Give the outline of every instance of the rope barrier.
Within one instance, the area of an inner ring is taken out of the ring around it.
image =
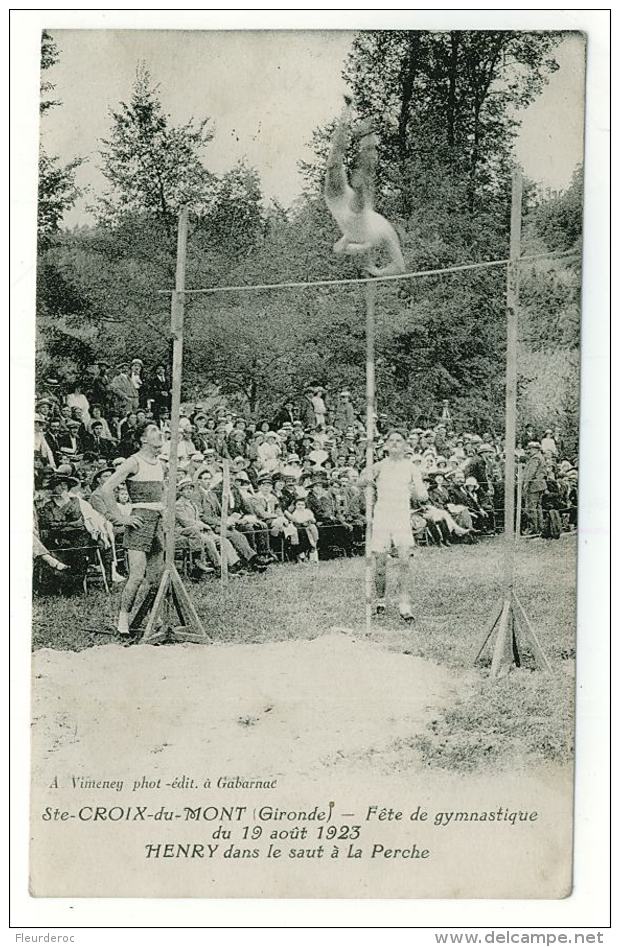
[[[257,284],[228,285],[198,289],[183,290],[184,295],[227,293],[245,291],[261,291],[279,289],[302,289],[314,287],[345,285],[396,281],[421,277],[454,273],[477,269],[497,267],[506,265],[510,263],[510,257],[505,259],[466,264],[456,266],[377,277],[372,276],[353,278]],[[569,251],[560,253],[551,252],[520,257],[518,263],[525,263],[543,259],[562,259],[580,256],[580,251]],[[176,290],[157,290],[158,294],[172,294]]]

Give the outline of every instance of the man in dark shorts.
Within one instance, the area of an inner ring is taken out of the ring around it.
[[[162,446],[162,434],[157,424],[148,421],[135,432],[140,446],[139,450],[123,462],[116,471],[100,488],[108,509],[108,515],[113,525],[125,525],[125,547],[127,551],[129,575],[121,596],[121,607],[117,626],[120,636],[130,635],[129,618],[142,582],[146,580],[152,590],[161,574],[165,544],[163,526],[164,498],[164,472],[159,457]],[[126,484],[131,504],[131,513],[129,517],[122,515],[116,503],[114,492],[121,483]]]

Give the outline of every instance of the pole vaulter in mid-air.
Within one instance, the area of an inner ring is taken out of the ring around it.
[[[363,256],[363,267],[372,276],[396,275],[405,272],[405,265],[397,234],[393,226],[380,214],[374,210],[374,181],[377,162],[377,141],[371,120],[365,120],[351,127],[352,111],[351,99],[345,95],[345,104],[333,137],[327,167],[324,189],[325,200],[342,233],[342,237],[334,244],[334,252],[339,255]],[[347,150],[351,138],[359,141],[357,160],[349,184],[344,164]],[[386,252],[390,261],[383,267],[376,266],[376,253]]]

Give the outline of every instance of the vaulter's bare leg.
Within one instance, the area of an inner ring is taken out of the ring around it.
[[[348,185],[344,162],[350,139],[350,126],[352,114],[351,100],[345,96],[345,103],[332,138],[330,153],[328,158],[324,189],[325,196],[328,201],[337,199],[346,193]]]

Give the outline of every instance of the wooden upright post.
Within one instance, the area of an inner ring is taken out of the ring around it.
[[[491,677],[497,677],[508,670],[513,661],[520,663],[515,627],[515,618],[519,621],[520,630],[529,638],[535,658],[542,669],[549,670],[550,666],[523,608],[516,598],[514,588],[515,560],[515,466],[517,399],[517,366],[519,279],[521,248],[522,176],[520,169],[514,169],[512,176],[510,243],[509,261],[507,272],[506,307],[507,328],[506,347],[505,438],[505,473],[502,596],[501,602],[496,605],[491,622],[486,626],[474,660],[479,657],[496,626],[497,630],[491,667]]]
[[[512,177],[512,191],[509,263],[507,273],[506,311],[507,315],[505,411],[506,416],[505,445],[504,545],[503,594],[505,603],[511,599],[514,581],[515,525],[515,461],[516,439],[517,385],[518,302],[519,296],[519,260],[521,253],[522,176],[520,170],[514,169]]]
[[[183,334],[185,291],[185,272],[189,210],[184,206],[179,215],[177,246],[176,279],[171,301],[171,331],[173,346],[171,430],[165,518],[165,557],[164,568],[150,614],[141,641],[145,644],[169,640],[203,643],[208,637],[189,595],[175,566],[175,541],[176,497],[183,347]],[[169,627],[163,619],[163,613],[176,610],[180,624]]]
[[[175,538],[175,514],[179,432],[183,351],[183,332],[185,299],[184,294],[187,244],[188,208],[184,207],[179,215],[175,290],[172,295],[171,308],[171,331],[173,343],[171,424],[171,431],[166,519],[166,567],[174,566]]]
[[[375,314],[376,284],[368,282],[365,286],[366,314],[366,473],[365,506],[366,525],[365,536],[365,585],[366,633],[371,632],[372,606],[374,595],[374,566],[371,545],[374,492],[372,469],[374,462],[375,408]]]

